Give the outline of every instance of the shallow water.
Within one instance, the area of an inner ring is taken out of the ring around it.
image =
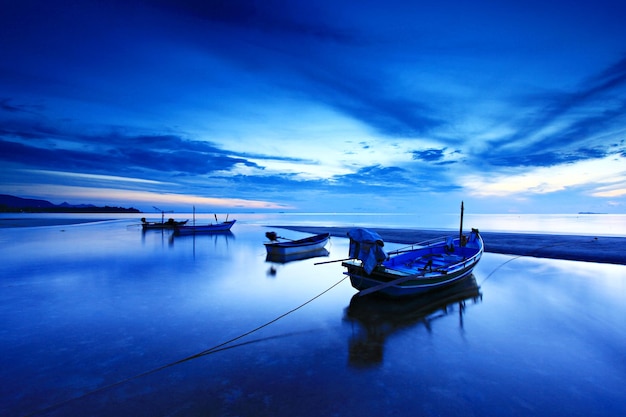
[[[617,236],[626,237],[626,214],[475,214],[468,206],[464,215],[464,229],[477,228],[484,232],[503,232],[606,236]],[[282,225],[302,226],[392,228],[434,230],[459,230],[460,212],[448,213],[443,212],[429,213],[286,213],[245,213],[231,214],[231,219],[236,218],[239,223],[267,226]],[[0,213],[0,228],[4,225],[30,225],[34,222],[64,220],[80,218],[92,220],[110,219],[114,218],[139,221],[140,217],[145,217],[150,221],[161,221],[161,214],[157,213],[119,214],[106,214],[96,213],[92,214],[52,213],[47,214],[13,213]],[[197,213],[195,218],[200,225],[215,222],[215,214]],[[193,213],[167,213],[166,219],[171,217],[180,220],[188,219],[191,223],[194,218]],[[221,221],[227,219],[228,214],[220,214],[216,216]]]
[[[486,253],[473,274],[481,294],[449,305],[446,310],[409,306],[388,316],[388,306],[370,303],[358,312],[350,303],[355,293],[338,262],[314,266],[314,262],[345,258],[348,241],[332,237],[328,256],[283,264],[266,262],[262,242],[268,229],[293,239],[306,234],[238,222],[230,234],[172,237],[169,232],[142,232],[133,219],[90,224],[11,229],[0,229],[0,378],[0,415],[204,416],[433,415],[626,415],[623,388],[626,384],[626,302],[626,266],[506,256]],[[200,357],[174,363],[205,351]]]

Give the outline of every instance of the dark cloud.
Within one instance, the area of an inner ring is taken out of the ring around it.
[[[597,30],[604,17],[600,14],[581,31],[569,7],[558,21],[537,5],[504,5],[485,14],[483,8],[455,4],[452,8],[398,0],[383,4],[366,3],[230,0],[112,0],[105,2],[22,1],[8,2],[0,15],[3,58],[0,62],[0,161],[13,167],[139,177],[147,180],[176,182],[176,192],[202,190],[212,195],[296,194],[310,192],[392,195],[457,191],[461,170],[486,178],[494,168],[546,167],[626,153],[618,137],[626,122],[626,63],[622,22],[615,18],[610,35]],[[314,142],[318,133],[320,144],[350,139],[350,157],[338,157],[332,167],[361,166],[382,143],[392,153],[411,145],[412,153],[380,159],[399,166],[371,165],[328,179],[304,179],[299,173],[271,173],[269,160],[312,165],[323,153],[297,154],[297,136]],[[265,149],[280,149],[289,134],[289,156],[264,154]],[[248,143],[258,140],[250,150],[228,151],[239,138]],[[614,63],[598,70],[597,64],[617,56]],[[512,15],[518,17],[519,30],[507,24]],[[249,175],[237,175],[241,166],[252,168]],[[511,132],[485,143],[498,132]],[[568,36],[583,33],[569,44]],[[329,122],[321,129],[312,124]]]
[[[259,3],[248,1],[186,1],[180,2],[162,1],[159,7],[199,19],[227,24],[227,29],[210,27],[206,37],[189,39],[209,52],[231,61],[246,73],[253,72],[281,90],[295,91],[372,127],[382,134],[397,137],[415,137],[445,123],[426,101],[395,90],[394,81],[380,62],[386,54],[362,27],[344,28],[352,22],[337,20],[330,8],[309,6],[305,3],[280,1]],[[381,52],[379,57],[360,56],[362,49],[370,47]],[[216,35],[226,29],[222,36]]]
[[[23,107],[18,105],[14,105],[10,104],[10,99],[4,99],[0,100],[0,110],[6,111],[9,112],[20,112],[24,111]]]
[[[491,141],[489,149],[478,157],[496,165],[529,166],[549,166],[605,156],[609,153],[608,145],[601,139],[606,133],[620,129],[626,121],[626,99],[623,98],[626,93],[626,58],[620,60],[606,69],[582,82],[578,90],[573,92],[555,92],[538,95],[519,101],[520,113],[529,113],[529,115],[512,121],[516,131],[514,134]]]
[[[492,157],[489,161],[493,166],[524,167],[547,167],[564,164],[577,162],[592,159],[603,158],[610,154],[607,149],[601,148],[580,148],[570,151],[559,151],[535,153],[512,154],[507,156]]]
[[[159,151],[136,148],[123,148],[119,149],[110,156],[121,162],[127,161],[130,167],[143,168],[153,170],[159,170],[165,172],[180,172],[195,175],[205,175],[218,171],[231,169],[235,165],[240,163],[249,166],[258,166],[242,158],[235,158],[213,152],[200,152],[187,149]]]
[[[100,173],[107,172],[105,173],[126,171],[128,168],[115,164],[111,164],[106,155],[98,153],[90,153],[65,149],[49,148],[45,148],[14,142],[0,140],[0,159],[8,163],[17,164],[21,164],[33,169],[55,169],[71,171],[72,170],[80,170],[84,172]]]
[[[460,187],[449,181],[444,172],[439,172],[439,176],[433,177],[432,173],[428,170],[413,170],[397,167],[386,167],[379,165],[374,165],[361,168],[356,173],[334,177],[332,182],[328,184],[328,189],[343,190],[348,193],[355,193],[389,195],[403,194],[415,192],[447,192],[461,189]]]
[[[19,143],[12,141],[0,140],[0,159],[16,164],[23,164],[35,169],[76,170],[85,173],[96,173],[105,174],[112,173],[140,174],[149,171],[151,175],[164,176],[183,173],[189,175],[205,175],[218,171],[231,169],[237,164],[255,167],[259,167],[245,158],[234,157],[211,145],[196,141],[185,141],[172,135],[160,136],[129,136],[114,135],[110,136],[94,136],[92,142],[82,142],[79,150],[60,146],[43,148],[36,142]]]
[[[36,114],[44,110],[43,106],[39,105],[27,104],[29,105],[21,104],[13,104],[14,100],[9,98],[0,99],[0,111],[11,113],[25,113]]]
[[[355,43],[354,33],[339,26],[334,26],[325,22],[330,20],[320,15],[320,8],[310,7],[306,4],[275,0],[268,0],[261,2],[246,0],[147,0],[146,4],[160,7],[169,13],[181,13],[196,19],[200,19],[236,27],[238,30],[259,31],[286,37],[310,37],[325,41],[331,41],[341,43]]]
[[[445,157],[444,153],[447,148],[440,149],[436,149],[432,148],[434,149],[429,149],[417,151],[412,151],[412,158],[415,160],[419,160],[427,162],[436,162],[440,161]]]
[[[302,69],[301,73],[307,77],[309,85],[307,91],[314,98],[363,123],[372,127],[384,135],[394,137],[413,137],[423,134],[444,123],[430,106],[423,102],[404,95],[390,94],[386,80],[383,76],[373,77],[365,72],[338,69],[338,73],[330,74],[326,71],[309,67],[308,69]],[[372,72],[378,73],[379,69],[373,67]]]

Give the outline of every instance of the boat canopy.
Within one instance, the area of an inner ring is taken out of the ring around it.
[[[350,258],[354,258],[362,261],[363,267],[367,274],[370,274],[378,264],[387,259],[387,255],[383,249],[384,242],[380,236],[375,232],[361,228],[350,229],[347,235],[350,239],[349,256]]]

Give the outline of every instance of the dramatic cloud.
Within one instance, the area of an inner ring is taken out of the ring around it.
[[[561,207],[587,206],[589,200],[609,213],[625,211],[626,107],[626,33],[623,29],[624,3],[610,0],[505,3],[486,0],[427,3],[392,0],[384,2],[144,0],[72,3],[53,0],[8,1],[0,15],[0,42],[4,51],[0,66],[0,192],[63,201],[102,194],[127,202],[136,193],[137,206],[151,200],[183,205],[193,201],[208,205],[313,211],[438,210],[452,201],[472,198],[476,211],[489,211],[524,200],[524,210],[541,200],[541,210],[559,212]]]

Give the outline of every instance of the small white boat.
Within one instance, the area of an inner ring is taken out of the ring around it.
[[[294,255],[317,251],[324,248],[330,238],[330,233],[325,233],[297,240],[289,240],[279,237],[273,232],[269,232],[265,234],[271,242],[264,243],[268,256],[272,256],[293,257]],[[277,239],[285,239],[285,241],[277,241]]]
[[[216,223],[212,224],[202,225],[196,225],[195,212],[195,205],[193,208],[193,222],[191,226],[182,225],[182,226],[176,228],[175,234],[179,236],[187,235],[204,234],[223,232],[228,232],[232,227],[235,224],[236,220],[228,221],[228,214],[226,217],[226,221],[218,222],[217,214],[214,214]]]
[[[180,235],[187,235],[196,234],[211,233],[231,231],[230,230],[237,220],[232,220],[214,224],[202,225],[181,226],[175,229],[175,234]]]

